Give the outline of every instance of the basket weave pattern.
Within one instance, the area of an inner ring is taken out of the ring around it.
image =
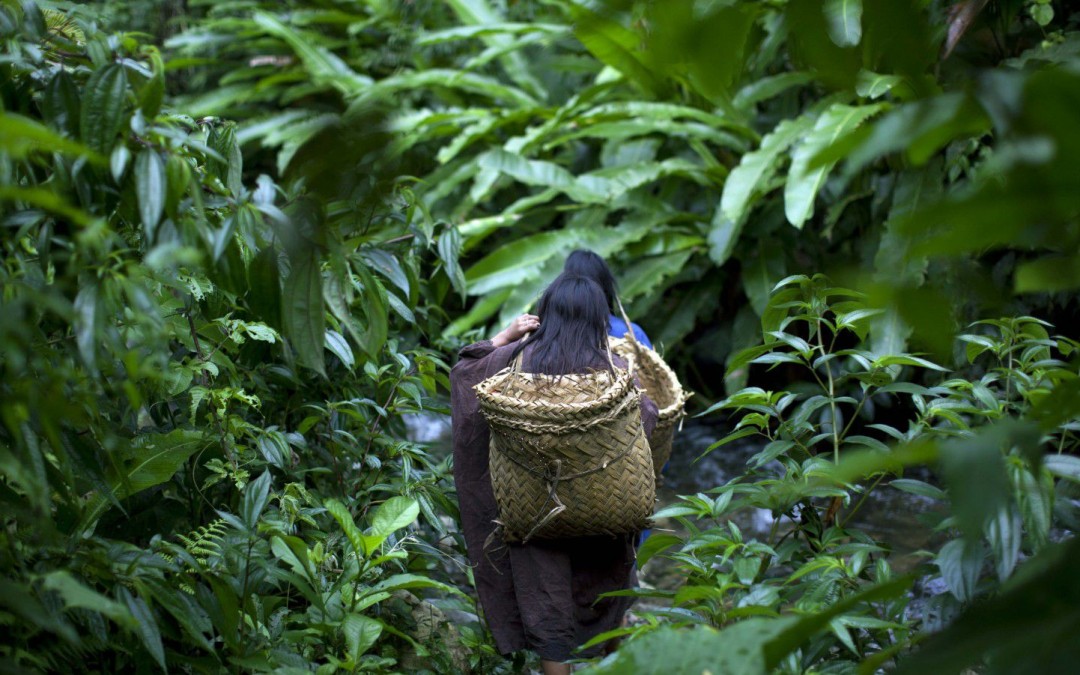
[[[476,386],[481,409],[491,428],[490,473],[505,542],[525,542],[529,539],[622,534],[647,528],[656,498],[651,453],[642,427],[639,395],[628,372],[619,369],[579,375],[552,376],[517,372],[508,367]]]
[[[684,390],[673,371],[656,351],[633,344],[628,339],[611,337],[608,342],[612,352],[626,359],[641,382],[646,392],[659,408],[658,422],[651,439],[653,465],[658,479],[661,471],[671,455],[675,431],[684,413],[685,402],[692,395]]]

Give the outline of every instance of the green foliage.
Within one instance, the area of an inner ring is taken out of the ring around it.
[[[987,641],[978,631],[1017,610],[1031,618],[1046,603],[1044,586],[1031,581],[1026,565],[1043,566],[1063,575],[1062,551],[1048,546],[1051,529],[1076,523],[1075,489],[1075,458],[1062,452],[1078,449],[1075,421],[1043,425],[1041,433],[1031,418],[1055,388],[1080,376],[1077,366],[1059,359],[1075,352],[1075,340],[1051,334],[1047,323],[1030,317],[978,322],[962,337],[971,366],[956,373],[912,353],[878,354],[841,344],[865,344],[874,314],[860,293],[830,286],[825,277],[792,276],[774,287],[763,320],[764,343],[734,356],[732,368],[748,364],[803,369],[795,390],[771,392],[753,386],[735,393],[704,412],[731,411],[738,420],[730,434],[713,444],[706,454],[740,439],[759,438],[762,450],[748,460],[748,473],[705,493],[682,497],[655,517],[677,519],[685,536],[653,535],[639,551],[639,566],[663,557],[675,565],[680,582],[675,589],[632,591],[635,596],[660,598],[672,604],[667,620],[617,632],[634,636],[627,646],[595,668],[595,672],[636,672],[677,654],[688,660],[681,673],[714,663],[724,672],[800,672],[823,669],[876,669],[895,658],[911,672],[947,653],[955,671],[979,661],[984,653],[998,669],[998,658],[1014,659],[1039,645],[1046,663],[1057,663],[1049,645],[1076,626],[1071,611],[1034,619],[1042,629],[1007,634],[1004,625]],[[873,491],[886,486],[923,496],[948,508],[932,525],[949,537],[915,569],[923,580],[939,576],[947,592],[913,608],[906,592],[915,577],[897,577],[889,561],[889,547],[851,525]],[[956,616],[974,602],[1003,593],[988,606],[976,606],[909,663],[898,657],[939,627],[934,616]],[[730,518],[734,513],[755,509],[771,515],[771,528],[765,540],[746,537]],[[947,489],[903,475],[906,467],[930,463],[938,469]],[[886,406],[910,415],[885,425],[868,411]],[[817,625],[789,635],[793,626],[813,620]],[[1075,593],[1076,583],[1058,581],[1064,593]],[[946,634],[965,640],[963,649],[949,643]],[[718,652],[730,655],[731,663],[714,661]],[[1011,581],[1022,557],[1030,560]]]
[[[834,0],[496,3],[483,0],[342,3],[170,0],[166,2],[0,3],[0,221],[3,264],[0,268],[0,500],[6,506],[0,548],[2,660],[20,670],[495,670],[507,668],[479,626],[445,621],[422,635],[416,613],[473,608],[440,563],[455,512],[444,459],[406,437],[403,415],[443,411],[447,348],[531,305],[573,248],[590,247],[613,262],[631,313],[695,379],[736,427],[710,451],[750,438],[763,444],[743,477],[665,509],[688,533],[653,535],[638,561],[671,559],[686,575],[678,590],[654,592],[675,607],[650,623],[598,671],[633,672],[660,666],[715,667],[708,654],[728,653],[735,671],[875,670],[960,616],[907,663],[1014,670],[1025,653],[1049,654],[1035,670],[1062,670],[1072,656],[1055,637],[1075,633],[1067,571],[1076,549],[1054,541],[1076,526],[1077,343],[1037,317],[1076,310],[1079,202],[1077,19],[1049,0],[936,2]],[[940,578],[948,592],[913,610],[883,544],[851,526],[870,493],[894,487],[947,506],[918,577]],[[767,509],[774,530],[761,542],[725,522],[736,509]],[[927,463],[942,482],[920,480],[901,472]],[[766,368],[774,385],[745,387]],[[820,270],[858,291],[831,287]]]
[[[440,553],[417,542],[422,533],[447,531],[442,519],[457,514],[448,494],[446,462],[406,439],[403,415],[444,409],[435,392],[447,382],[442,355],[422,346],[443,320],[438,306],[452,280],[426,268],[456,269],[460,242],[454,229],[432,223],[408,190],[347,187],[339,194],[301,174],[255,173],[243,156],[235,124],[211,119],[195,120],[166,95],[165,73],[172,64],[132,34],[109,35],[76,17],[46,14],[57,30],[42,32],[36,5],[0,5],[5,26],[0,161],[3,237],[0,414],[0,497],[5,507],[2,551],[4,644],[0,648],[6,667],[24,670],[388,670],[405,659],[444,659],[442,646],[416,642],[387,601],[416,594],[461,598],[460,591],[440,579]],[[362,219],[353,216],[351,199],[369,205]]]

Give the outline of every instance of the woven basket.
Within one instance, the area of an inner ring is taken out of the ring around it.
[[[491,428],[489,467],[504,540],[512,543],[538,539],[633,533],[649,527],[654,505],[655,491],[651,453],[642,427],[639,395],[628,372],[621,369],[578,375],[553,376],[518,372],[513,365],[475,386],[481,409]]]
[[[650,440],[653,464],[657,481],[661,480],[660,473],[670,457],[676,429],[684,415],[685,402],[692,394],[685,391],[672,370],[656,351],[642,346],[633,339],[631,330],[625,338],[608,338],[611,351],[627,360],[643,386],[647,395],[656,403],[659,410],[658,422]]]

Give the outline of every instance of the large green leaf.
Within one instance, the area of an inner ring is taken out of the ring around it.
[[[121,474],[110,476],[110,488],[117,499],[124,499],[146,489],[166,482],[172,478],[192,455],[204,448],[211,442],[202,431],[177,429],[165,434],[143,434],[134,438],[130,452],[132,456],[124,460],[120,468]],[[81,533],[93,526],[109,506],[111,500],[105,495],[95,492],[90,495],[77,531]]]
[[[959,92],[951,92],[932,98],[906,104],[890,111],[872,124],[867,126],[826,148],[811,160],[810,167],[834,162],[843,157],[848,157],[844,170],[849,176],[881,156],[902,150],[915,164],[923,164],[948,143],[954,139],[981,135],[990,128],[990,122],[984,109],[969,96]]]
[[[479,165],[488,170],[509,175],[518,181],[527,185],[554,188],[565,193],[577,201],[588,203],[601,203],[605,201],[606,195],[585,184],[577,179],[567,170],[555,163],[537,160],[530,160],[498,148],[485,153],[479,160]]]
[[[966,602],[974,597],[975,587],[980,575],[985,555],[981,543],[961,540],[954,540],[947,543],[938,554],[935,561],[939,569],[949,591],[961,602]]]
[[[301,363],[325,376],[324,342],[325,334],[325,322],[320,261],[316,251],[311,249],[291,257],[292,269],[285,281],[282,293],[282,309],[285,332]]]
[[[785,190],[785,213],[789,222],[800,229],[807,219],[812,216],[817,195],[835,162],[809,168],[810,160],[824,149],[850,134],[866,120],[884,109],[884,103],[862,106],[852,106],[837,104],[827,109],[819,116],[813,128],[794,149]]]
[[[143,645],[151,655],[162,671],[168,672],[165,657],[165,653],[160,630],[153,613],[144,599],[131,593],[128,589],[121,587],[119,593],[135,620],[137,626],[136,631]]]
[[[497,313],[514,290],[512,287],[506,287],[488,294],[474,303],[472,307],[464,314],[452,322],[444,331],[444,336],[451,337],[460,335],[478,325],[488,321],[493,315]]]
[[[349,614],[342,623],[342,630],[344,634],[347,649],[352,660],[357,661],[376,643],[382,632],[383,627],[382,623],[369,617],[357,614]]]
[[[67,139],[34,120],[15,114],[4,112],[0,114],[0,149],[14,159],[24,159],[33,152],[56,153],[85,157],[97,164],[103,164],[105,160],[102,155],[73,140]]]
[[[59,69],[45,89],[42,99],[42,111],[45,119],[54,127],[64,132],[69,136],[74,137],[79,134],[80,118],[80,96],[78,88],[70,74],[64,69]]]
[[[389,324],[387,292],[361,261],[356,261],[354,267],[362,283],[360,301],[365,321],[364,328],[360,341],[360,346],[369,357],[376,358],[387,340],[389,333]]]
[[[731,171],[725,182],[721,200],[721,208],[727,219],[734,223],[743,221],[754,196],[761,193],[777,171],[779,161],[785,151],[814,125],[814,116],[805,115],[792,120],[784,120],[769,134],[763,138],[758,149],[743,155],[737,167]]]
[[[462,248],[462,240],[460,228],[456,227],[447,227],[439,237],[436,249],[444,267],[445,272],[450,280],[453,287],[460,295],[464,299],[467,293],[467,288],[465,276],[459,261]]]
[[[91,589],[77,579],[69,572],[65,570],[56,570],[44,575],[42,586],[44,590],[56,592],[65,609],[76,608],[98,613],[110,619],[120,626],[129,629],[135,629],[138,624],[135,618],[125,606]]]
[[[750,112],[757,103],[768,100],[790,89],[813,81],[813,76],[809,73],[801,71],[791,71],[757,79],[751,82],[738,91],[733,99],[732,104],[737,109]]]
[[[143,87],[139,95],[140,107],[147,118],[151,120],[157,116],[161,109],[165,93],[165,65],[158,48],[150,48],[150,57],[153,74]]]
[[[356,73],[341,59],[309,36],[304,36],[272,15],[258,11],[254,16],[255,23],[269,34],[279,38],[288,44],[297,54],[316,83],[331,85],[346,95],[357,95],[373,84],[371,78]]]
[[[357,526],[351,514],[345,506],[340,501],[331,499],[325,503],[326,510],[338,523],[353,549],[359,559],[365,558],[365,548],[363,538],[363,534]]]
[[[639,50],[641,40],[638,35],[609,17],[593,11],[581,5],[574,3],[569,5],[570,11],[575,20],[575,34],[581,42],[597,59],[625,75],[629,80],[651,94],[655,94],[665,91],[667,87],[663,80],[646,61],[645,54]]]
[[[659,256],[655,256],[644,259],[626,269],[620,279],[620,295],[625,301],[654,291],[664,280],[676,274],[683,269],[693,252],[692,248]]]
[[[81,109],[80,134],[82,141],[99,154],[108,156],[124,122],[125,103],[127,98],[127,80],[124,67],[116,63],[111,63],[94,72],[86,83]]]
[[[391,498],[381,504],[373,516],[371,528],[372,534],[386,536],[415,522],[419,514],[419,505],[414,498],[400,495]]]
[[[835,44],[841,47],[853,47],[860,42],[862,34],[862,0],[825,0],[823,5],[829,36]]]
[[[148,246],[152,245],[157,227],[164,210],[166,194],[166,178],[165,165],[160,156],[154,149],[146,148],[137,155],[135,165],[135,175],[136,193],[140,216],[146,240]]]
[[[533,278],[539,274],[540,265],[553,256],[570,252],[580,241],[580,233],[567,229],[544,232],[525,237],[497,249],[476,263],[466,271],[466,279],[469,285],[469,293],[473,295],[482,295],[498,289],[516,285]]]

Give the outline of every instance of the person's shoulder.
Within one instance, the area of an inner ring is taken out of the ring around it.
[[[616,337],[624,337],[626,333],[631,330],[622,318],[612,314],[613,315],[609,315],[609,335]]]

